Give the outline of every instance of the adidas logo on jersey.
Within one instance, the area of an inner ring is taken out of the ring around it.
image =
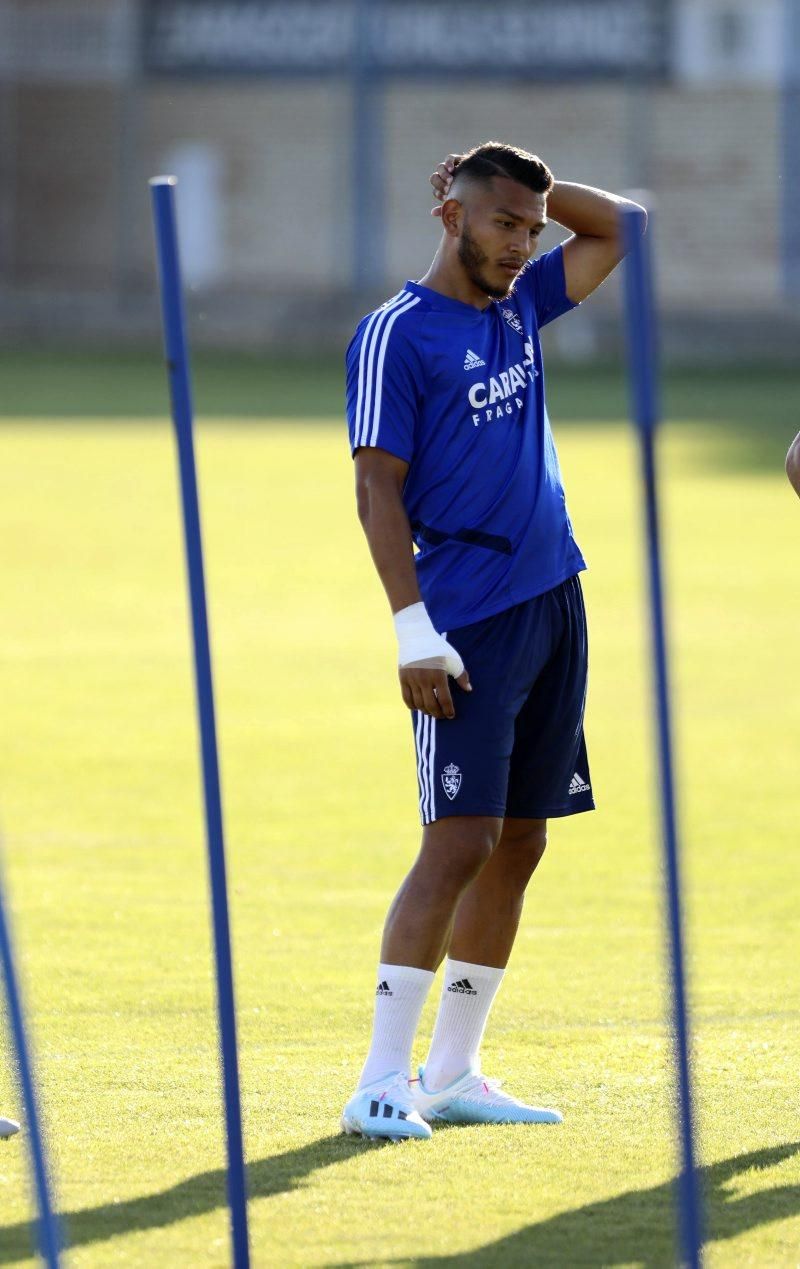
[[[476,353],[470,349],[468,349],[464,361],[464,370],[470,370],[485,366],[486,362]]]
[[[570,783],[569,790],[569,795],[577,794],[589,791],[590,787],[579,773],[575,772]]]

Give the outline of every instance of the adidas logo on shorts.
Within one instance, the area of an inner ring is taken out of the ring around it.
[[[582,793],[590,790],[590,785],[584,781],[583,777],[579,773],[575,772],[570,783],[569,790],[569,795]]]

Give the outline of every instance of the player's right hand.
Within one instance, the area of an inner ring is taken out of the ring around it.
[[[455,171],[460,161],[462,156],[457,154],[450,154],[442,163],[438,164],[436,170],[429,178],[437,204],[431,210],[431,216],[441,217],[442,205],[447,197],[454,178]]]
[[[453,669],[452,657],[432,657],[400,667],[398,671],[403,699],[408,708],[427,714],[436,719],[451,719],[456,716],[449,684],[448,662]],[[472,691],[468,673],[459,657],[461,672],[454,676],[457,684],[465,691]]]

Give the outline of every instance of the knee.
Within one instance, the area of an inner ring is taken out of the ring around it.
[[[437,821],[425,830],[421,855],[428,869],[446,877],[459,888],[469,883],[481,870],[488,861],[500,840],[502,821],[479,817],[455,817],[451,819]]]
[[[542,859],[547,843],[547,824],[546,820],[534,821],[522,821],[506,820],[499,845],[503,851],[508,865],[530,877]]]

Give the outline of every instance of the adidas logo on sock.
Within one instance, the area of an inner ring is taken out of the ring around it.
[[[476,353],[470,349],[468,349],[464,361],[464,371],[486,366],[486,362]]]
[[[477,991],[472,986],[467,978],[457,981],[448,986],[447,991],[463,994],[478,995]]]
[[[376,995],[389,996],[393,996],[393,993],[390,989],[388,982],[385,980],[378,984],[376,991]]]
[[[583,778],[579,773],[575,772],[570,783],[569,790],[569,795],[586,792],[590,790],[589,784],[585,782]]]

